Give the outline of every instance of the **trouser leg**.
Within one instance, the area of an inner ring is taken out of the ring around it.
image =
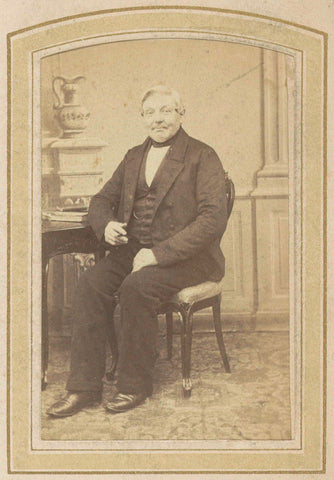
[[[152,380],[156,349],[156,340],[158,327],[157,320],[157,314],[160,303],[167,300],[174,294],[183,288],[197,284],[208,279],[208,270],[202,267],[196,259],[192,259],[166,267],[153,266],[144,268],[127,276],[120,287],[121,325],[121,332],[120,353],[118,367],[118,377],[117,388],[123,393],[134,393],[145,390],[150,392],[152,388]]]
[[[105,370],[105,364],[107,329],[111,322],[115,305],[113,295],[132,268],[133,258],[137,250],[127,245],[112,249],[111,253],[100,261],[95,266],[80,277],[75,296],[73,321],[72,326],[71,361],[71,367],[66,390],[87,391],[97,391],[101,389],[102,380]]]

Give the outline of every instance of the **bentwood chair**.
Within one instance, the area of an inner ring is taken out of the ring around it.
[[[181,324],[181,329],[180,333],[181,339],[182,383],[184,397],[190,397],[192,388],[191,378],[190,380],[191,360],[192,332],[193,328],[193,314],[205,308],[211,307],[217,341],[225,371],[230,373],[230,367],[225,347],[222,330],[220,306],[221,302],[221,293],[224,279],[218,282],[211,281],[207,281],[197,285],[183,289],[166,302],[161,305],[158,314],[166,314],[167,359],[172,359],[173,335],[173,313],[177,313]],[[112,324],[112,328],[109,332],[109,341],[111,349],[112,359],[111,367],[106,374],[108,380],[112,380],[117,366],[118,354],[117,342],[114,327]],[[227,202],[228,219],[232,211],[235,197],[235,191],[233,182],[226,172],[225,179]]]

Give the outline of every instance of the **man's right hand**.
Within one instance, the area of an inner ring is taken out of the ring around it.
[[[105,229],[104,236],[106,242],[112,245],[120,245],[127,244],[128,242],[127,233],[125,229],[125,228],[127,224],[114,221],[110,221],[107,225]]]

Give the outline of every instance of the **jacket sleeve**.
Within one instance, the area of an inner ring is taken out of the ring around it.
[[[187,259],[192,257],[209,246],[213,241],[221,238],[225,230],[227,222],[227,205],[225,185],[225,174],[221,163],[217,155],[211,148],[202,152],[197,171],[196,184],[197,216],[189,225],[169,238],[154,246],[152,250],[157,260],[159,265],[164,266]]]
[[[111,178],[97,194],[92,197],[88,212],[88,221],[100,241],[103,239],[105,228],[110,221],[117,221],[117,212],[121,196],[124,170],[124,165],[126,161],[126,156],[117,168]]]

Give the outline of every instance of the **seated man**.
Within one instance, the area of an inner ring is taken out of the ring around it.
[[[227,218],[224,170],[217,155],[211,147],[187,135],[181,126],[184,110],[179,94],[170,88],[158,86],[146,92],[142,100],[142,116],[149,135],[144,143],[129,150],[109,181],[91,200],[88,219],[97,236],[111,245],[110,253],[82,276],[77,289],[72,334],[71,369],[67,385],[68,394],[48,410],[48,414],[57,417],[72,415],[81,409],[101,400],[102,379],[105,371],[105,345],[114,307],[114,292],[119,291],[121,324],[117,386],[118,391],[106,406],[107,411],[114,413],[125,411],[136,406],[152,394],[152,374],[156,357],[157,313],[160,304],[182,289],[209,280],[219,281],[224,273],[224,258],[220,248],[220,241],[226,226]]]

